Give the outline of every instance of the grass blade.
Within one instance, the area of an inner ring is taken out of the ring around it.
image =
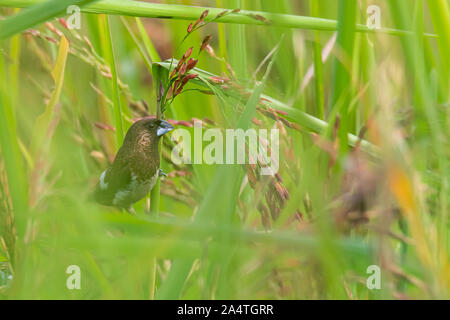
[[[5,6],[12,5],[18,7],[36,5],[20,12],[14,16],[0,22],[0,39],[3,39],[25,30],[36,25],[66,12],[67,8],[71,5],[83,6],[89,3],[91,3],[98,0],[53,0],[45,2],[39,1],[25,1],[15,4],[8,1],[4,2],[0,1],[0,6]]]
[[[119,88],[118,85],[118,78],[112,38],[110,20],[109,16],[101,15],[100,20],[102,27],[101,31],[102,33],[102,51],[108,64],[110,68],[112,79],[112,91],[111,91],[114,110],[114,119],[115,127],[116,147],[118,148],[122,145],[124,137],[121,105]]]
[[[207,9],[210,11],[209,17],[214,17],[224,10],[219,8],[195,7],[191,6],[162,4],[136,1],[108,0],[104,0],[82,8],[82,12],[101,14],[112,14],[153,18],[165,18],[196,21],[203,11]],[[276,14],[258,11],[242,10],[240,13],[227,15],[217,20],[217,22],[225,23],[246,24],[268,26],[270,25],[291,28],[336,31],[338,26],[337,21],[328,19],[319,18],[315,18],[285,14]],[[372,30],[365,25],[357,25],[355,30],[359,32],[376,33],[374,32],[395,35],[407,35],[412,33],[409,31],[387,28],[382,28],[378,30]],[[42,0],[0,0],[0,5],[12,7],[25,7],[42,2]],[[271,23],[268,23],[253,17],[261,16]],[[425,35],[431,37],[436,37],[436,35],[430,34]]]
[[[48,147],[49,141],[47,140],[51,123],[54,118],[56,105],[60,101],[60,97],[63,84],[67,57],[69,49],[69,42],[65,37],[61,37],[60,45],[56,61],[52,72],[52,76],[55,84],[55,88],[52,93],[49,103],[46,106],[44,113],[37,118],[33,131],[32,154],[35,156],[37,152],[41,152],[44,141]]]
[[[18,143],[15,118],[14,113],[8,93],[9,90],[6,69],[4,63],[3,55],[0,53],[0,143],[1,153],[4,160],[6,173],[8,180],[8,186],[13,208],[16,224],[17,231],[19,239],[23,239],[25,232],[26,215],[28,210],[28,195],[22,159],[20,155],[20,149]]]
[[[351,116],[348,112],[348,108],[351,100],[351,82],[350,77],[351,73],[352,59],[355,37],[356,7],[356,1],[339,0],[339,19],[337,41],[336,45],[337,55],[334,63],[331,105],[330,111],[334,108],[339,108],[338,113],[341,116],[338,137],[339,135],[339,142],[340,154],[347,153],[349,125],[351,122],[349,118]]]

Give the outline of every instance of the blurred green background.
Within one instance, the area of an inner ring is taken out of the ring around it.
[[[359,0],[250,1],[230,0],[204,1],[76,1],[0,0],[0,299],[447,299],[450,291],[449,236],[449,104],[450,4],[448,0]],[[174,165],[169,156],[175,143],[166,136],[162,144],[162,167],[167,174],[148,197],[135,205],[136,216],[91,203],[87,199],[101,172],[110,165],[132,120],[157,113],[155,78],[169,76],[167,58],[180,59],[189,47],[194,47],[192,56],[199,60],[194,73],[199,74],[169,106],[163,115],[178,127],[192,130],[193,119],[202,119],[206,128],[278,128],[280,132],[280,169],[276,176],[261,176],[259,165]],[[80,266],[81,290],[67,289],[68,266]],[[379,265],[381,272],[381,289],[367,288],[368,266]],[[66,24],[75,21],[65,10],[71,3],[81,6],[80,29],[68,29]],[[204,25],[186,38],[188,27],[208,8]],[[366,25],[379,13],[381,29],[373,30]],[[199,53],[200,44],[207,35],[213,35],[208,48]],[[367,9],[370,5],[378,6],[379,12]]]

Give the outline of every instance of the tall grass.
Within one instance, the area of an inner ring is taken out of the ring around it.
[[[6,299],[106,299],[115,298],[160,299],[358,299],[449,298],[450,286],[449,242],[449,97],[449,2],[445,0],[414,0],[414,10],[409,10],[410,1],[379,2],[382,26],[376,31],[365,26],[367,1],[341,0],[280,1],[276,3],[216,0],[217,8],[206,8],[203,1],[189,0],[182,5],[120,0],[80,1],[0,0],[0,297]],[[110,165],[127,129],[135,119],[152,114],[169,119],[175,126],[192,132],[195,118],[202,120],[205,128],[278,128],[280,133],[280,159],[278,175],[261,177],[259,165],[174,164],[169,157],[175,142],[166,137],[161,144],[161,166],[169,175],[160,179],[150,196],[134,205],[136,216],[88,202],[88,196],[102,171]],[[191,47],[198,64],[190,73],[199,74],[169,106],[158,103],[159,84],[166,81],[184,52]],[[68,4],[80,4],[82,12],[82,30],[68,30],[62,17]],[[71,265],[80,265],[82,289],[68,290],[66,268]],[[365,285],[370,264],[381,266],[381,290],[371,290]],[[186,37],[188,27],[207,9],[206,25]],[[200,52],[200,44],[207,35],[212,35],[210,47]]]

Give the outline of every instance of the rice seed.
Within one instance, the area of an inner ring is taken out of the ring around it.
[[[198,61],[198,60],[192,58],[191,57],[187,63],[187,68],[186,66],[187,71],[189,71],[193,69],[197,65]]]
[[[199,52],[203,51],[206,47],[207,46],[208,46],[211,39],[212,39],[212,35],[207,35],[203,40],[201,46],[199,50]]]
[[[187,32],[188,34],[192,32],[193,28],[193,24],[191,23],[190,23],[187,29]]]
[[[225,15],[231,11],[225,10],[216,15],[216,18],[219,18]]]

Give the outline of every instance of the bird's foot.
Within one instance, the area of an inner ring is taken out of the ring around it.
[[[166,173],[161,169],[159,169],[159,177],[163,176],[166,177],[168,176],[167,173]]]

